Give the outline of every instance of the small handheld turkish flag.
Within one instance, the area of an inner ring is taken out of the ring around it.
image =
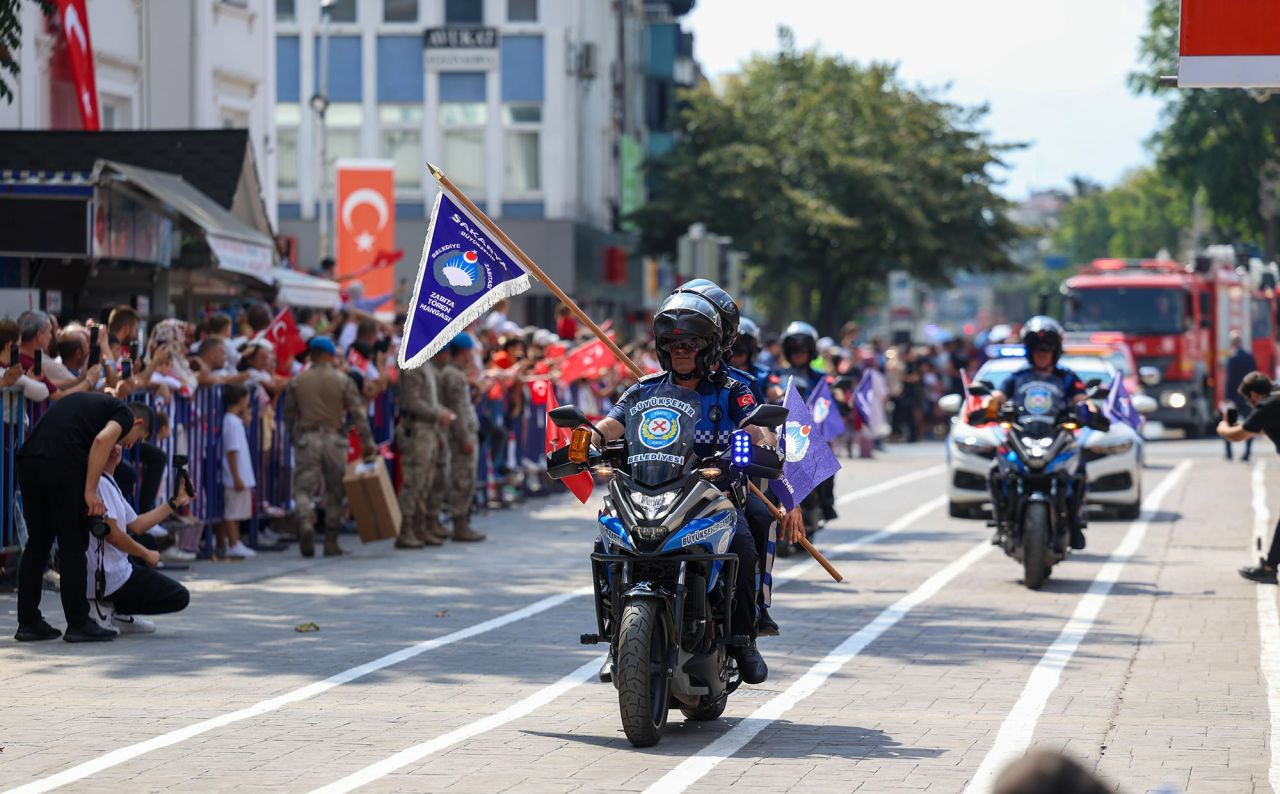
[[[561,367],[561,381],[565,383],[571,383],[579,379],[596,377],[601,369],[608,367],[612,361],[612,354],[602,340],[596,340],[570,351]]]
[[[547,388],[546,393],[546,406],[547,410],[546,429],[546,446],[545,451],[548,455],[552,452],[568,445],[572,430],[557,427],[551,419],[549,413],[558,407],[558,402],[553,388]],[[585,504],[592,492],[594,484],[590,472],[583,472],[560,480],[574,495],[581,502]]]
[[[273,319],[271,324],[263,331],[262,338],[274,347],[277,360],[277,373],[287,376],[291,370],[291,362],[296,355],[306,349],[305,343],[296,324],[290,308],[286,307]]]

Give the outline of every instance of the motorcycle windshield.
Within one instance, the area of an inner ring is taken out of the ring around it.
[[[644,396],[629,407],[626,422],[627,463],[633,480],[641,485],[650,487],[662,485],[683,475],[691,459],[695,440],[695,425],[700,412],[700,401],[697,392],[665,382],[646,392]]]
[[[1033,435],[1038,437],[1050,435],[1055,431],[1057,417],[1060,407],[1056,398],[1048,388],[1033,388],[1025,390],[1020,403],[1020,423],[1028,435]]]

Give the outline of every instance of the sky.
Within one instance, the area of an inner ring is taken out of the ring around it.
[[[1152,162],[1144,142],[1157,125],[1161,101],[1129,93],[1125,76],[1138,65],[1138,40],[1144,30],[1148,0],[978,0],[697,0],[692,12],[682,19],[685,29],[694,32],[694,55],[708,77],[733,72],[753,54],[777,51],[777,28],[784,24],[794,30],[798,46],[862,62],[897,62],[900,75],[910,84],[950,88],[944,96],[964,105],[990,104],[986,125],[997,141],[1028,143],[1028,148],[1008,156],[1010,170],[995,172],[1006,180],[999,192],[1016,201],[1033,190],[1068,186],[1070,177],[1077,174],[1111,186],[1128,170]]]

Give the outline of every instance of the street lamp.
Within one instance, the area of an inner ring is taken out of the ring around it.
[[[321,37],[319,77],[318,91],[310,99],[310,106],[317,115],[319,138],[320,184],[319,193],[320,205],[318,228],[320,260],[331,256],[329,233],[329,203],[326,112],[330,103],[328,95],[331,8],[338,0],[321,0]]]

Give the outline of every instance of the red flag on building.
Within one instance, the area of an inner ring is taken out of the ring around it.
[[[596,377],[600,371],[612,365],[614,357],[602,340],[597,340],[579,347],[570,352],[561,366],[561,380],[566,383],[571,383],[581,378],[589,378]]]
[[[77,103],[84,130],[95,131],[102,129],[88,17],[85,0],[57,0],[58,11],[75,85]]]
[[[568,429],[557,427],[552,421],[549,414],[553,410],[558,407],[558,402],[553,388],[546,388],[546,403],[548,415],[546,421],[546,454],[550,453],[568,445],[572,431]],[[593,491],[593,482],[591,472],[583,472],[561,480],[581,503],[585,504]]]
[[[302,338],[290,308],[286,307],[273,320],[271,324],[263,333],[263,338],[274,347],[277,361],[277,372],[282,375],[290,374],[292,361],[295,356],[306,349],[306,343]]]

